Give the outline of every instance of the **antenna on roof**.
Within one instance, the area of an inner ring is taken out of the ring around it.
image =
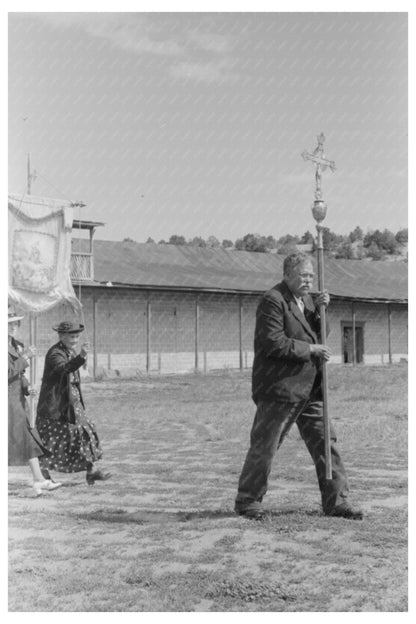
[[[28,153],[27,156],[27,194],[30,195],[31,193],[31,183],[36,179],[37,175],[36,171],[34,169],[33,173],[31,172],[30,153]]]

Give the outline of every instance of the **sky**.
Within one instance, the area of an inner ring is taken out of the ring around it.
[[[325,133],[325,157],[335,162],[336,169],[322,172],[322,192],[329,209],[324,224],[336,233],[347,234],[358,225],[365,231],[387,228],[395,232],[408,226],[407,148],[408,142],[408,28],[406,12],[293,12],[136,12],[8,13],[8,184],[10,193],[27,192],[27,153],[31,154],[32,194],[84,202],[85,208],[76,209],[76,218],[105,222],[95,235],[99,239],[167,240],[173,234],[235,240],[250,232],[278,237],[315,230],[311,209],[315,188],[315,166],[300,155],[315,150],[319,133]]]

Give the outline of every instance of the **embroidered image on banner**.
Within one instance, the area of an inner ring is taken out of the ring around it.
[[[14,234],[14,238],[12,262],[12,280],[13,288],[45,293],[56,286],[57,272],[57,252],[58,242],[56,237],[50,234],[30,231],[21,231],[17,230]]]
[[[69,201],[26,195],[9,195],[8,202],[9,219],[8,223],[9,243],[9,298],[20,310],[32,313],[39,313],[47,310],[59,303],[68,302],[76,312],[81,312],[81,305],[74,292],[70,276],[71,246],[71,233],[73,218],[73,207]]]

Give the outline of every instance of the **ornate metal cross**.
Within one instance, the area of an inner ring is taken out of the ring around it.
[[[318,145],[312,153],[308,153],[305,149],[302,154],[303,159],[312,161],[316,166],[315,177],[316,181],[315,200],[322,200],[321,177],[321,172],[325,171],[328,166],[332,171],[336,171],[335,162],[328,160],[325,156],[323,149],[323,144],[325,140],[324,134],[322,133],[317,137]]]

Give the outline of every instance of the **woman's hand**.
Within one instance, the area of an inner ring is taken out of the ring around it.
[[[37,351],[36,347],[33,345],[29,346],[23,351],[23,354],[22,354],[25,359],[30,359],[36,355]]]
[[[82,344],[80,352],[81,357],[85,358],[87,357],[90,346],[89,342],[87,341]]]

